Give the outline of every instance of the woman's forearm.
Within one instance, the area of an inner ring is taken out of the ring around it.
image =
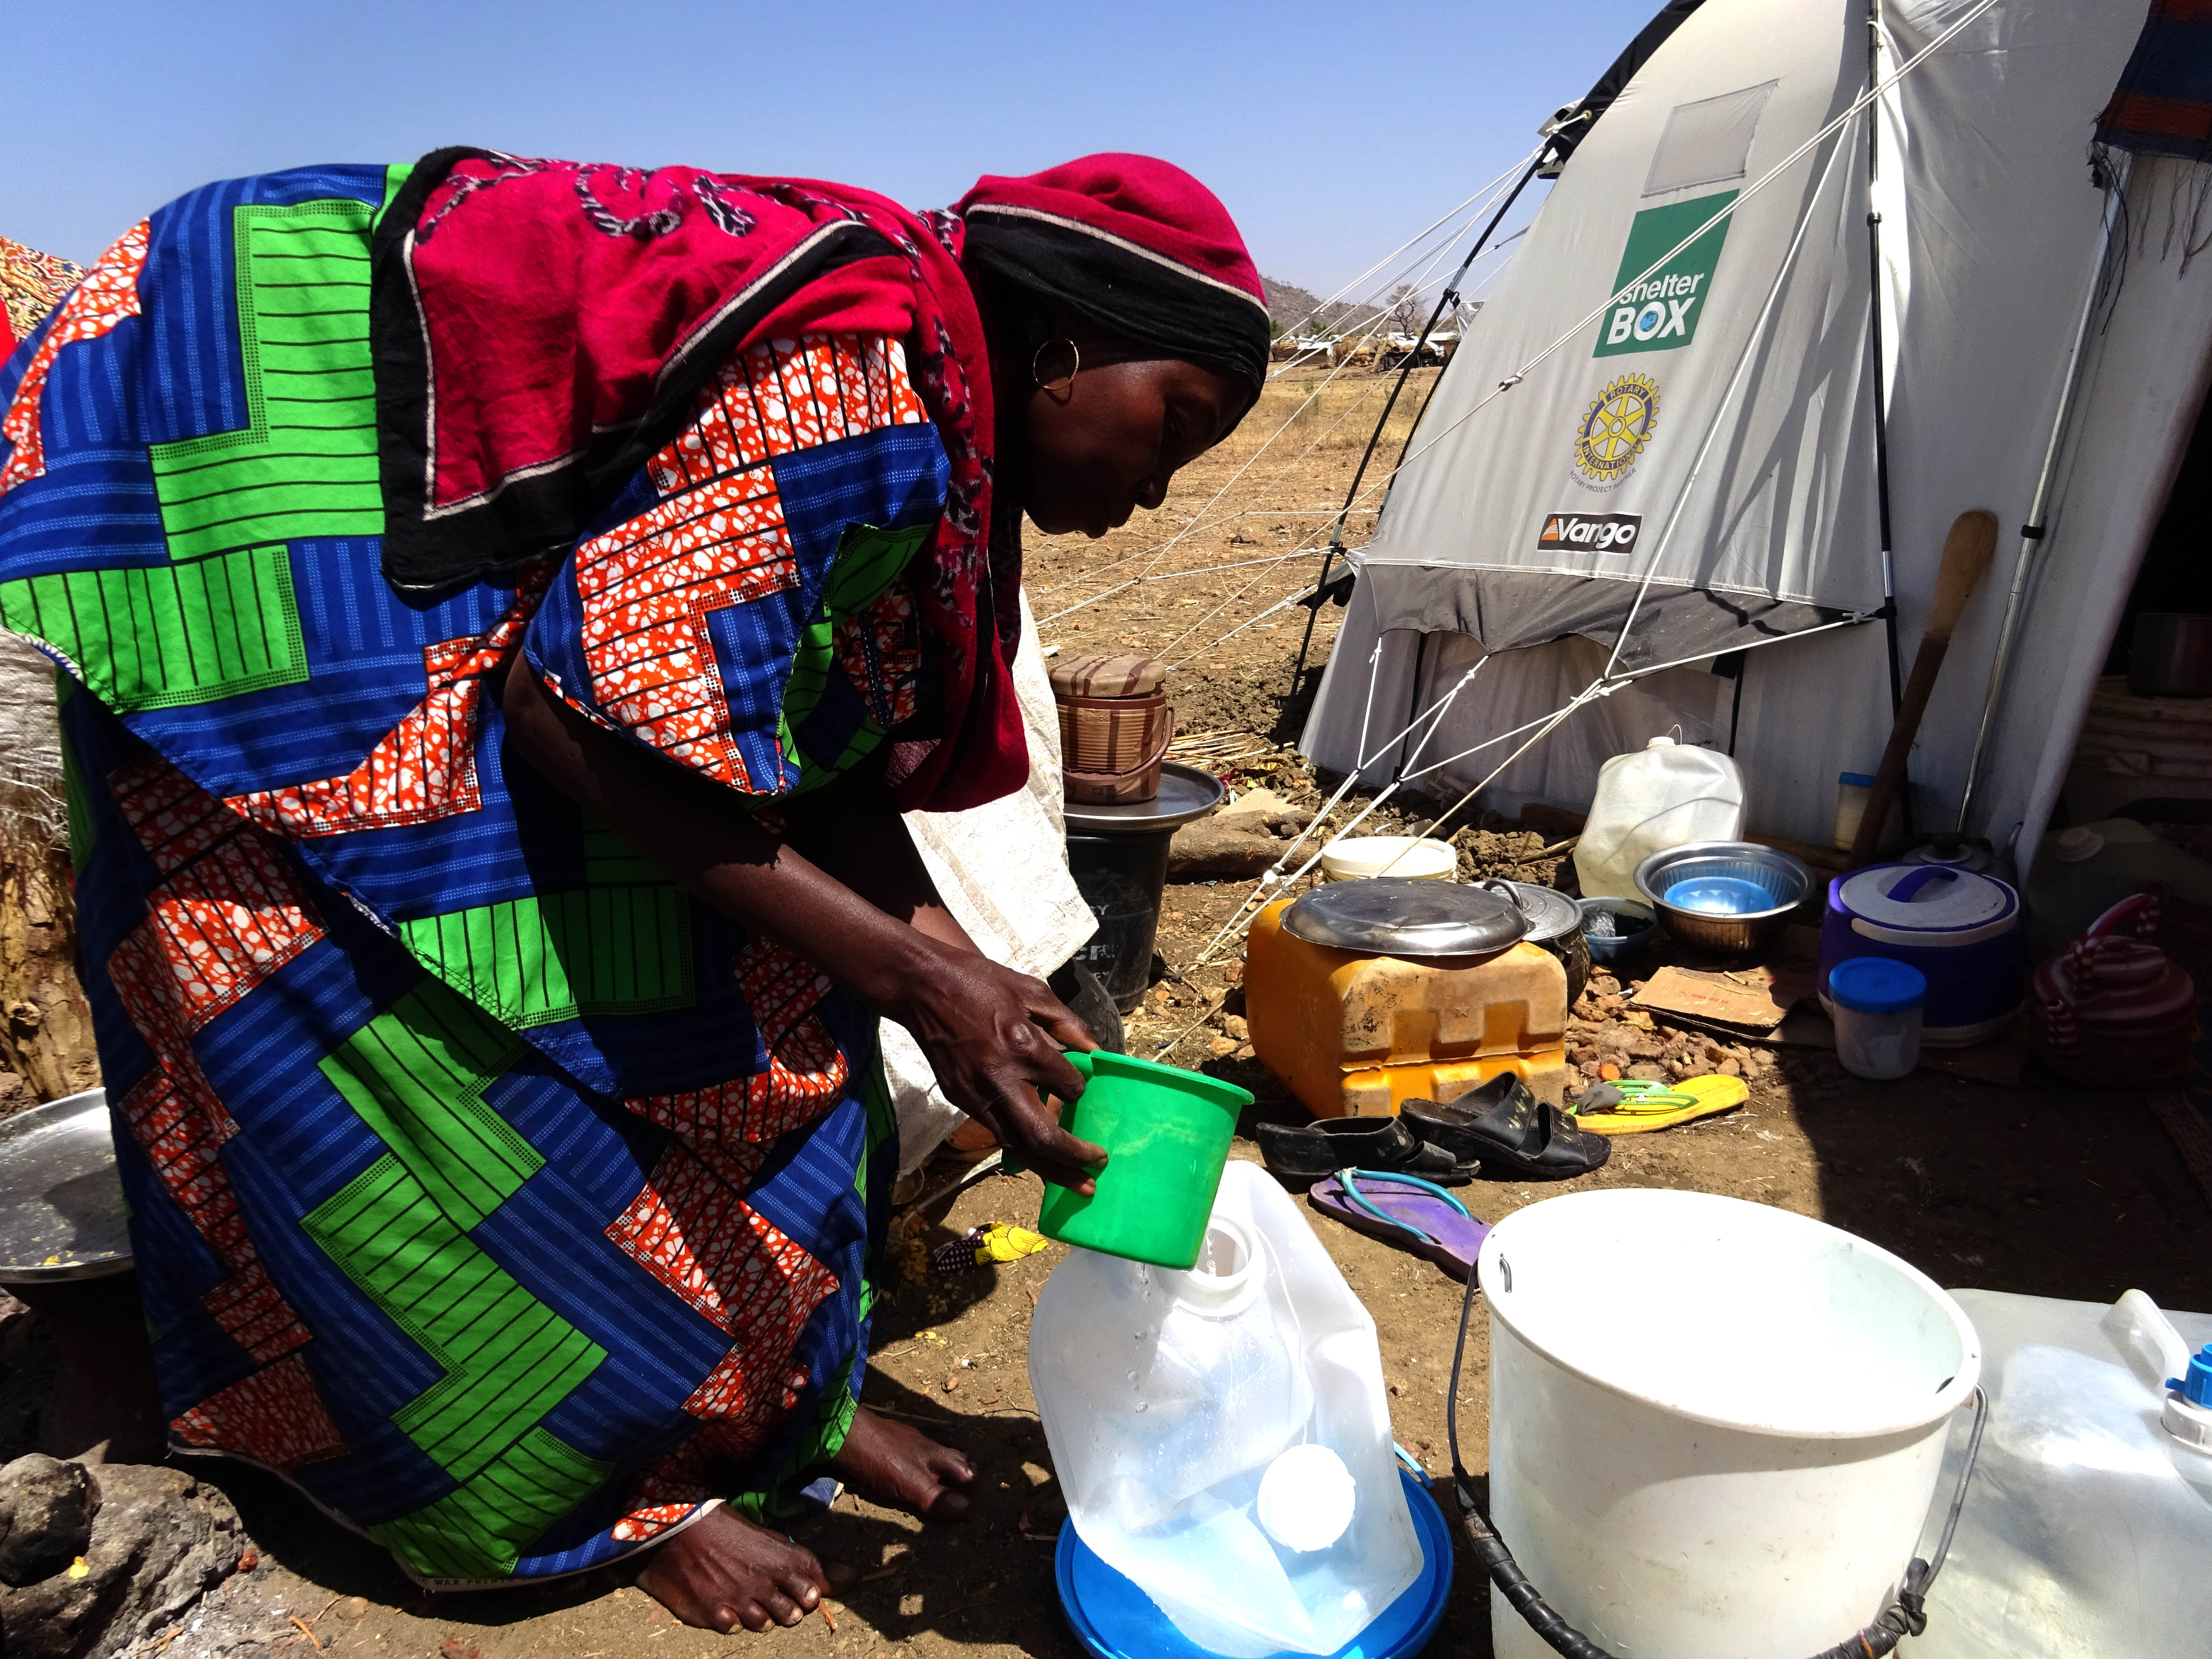
[[[1042,1176],[1087,1194],[1104,1149],[1069,1135],[1042,1097],[1074,1098],[1085,1085],[1060,1049],[1096,1046],[1088,1029],[1038,981],[981,957],[937,899],[909,836],[880,792],[862,787],[844,799],[786,800],[799,839],[823,854],[818,864],[762,829],[723,788],[608,734],[559,701],[520,656],[505,681],[508,740],[521,759],[629,841],[640,853],[714,908],[810,961],[878,1014],[903,1024],[919,1042],[948,1099],[986,1124]]]
[[[711,781],[696,781],[592,725],[553,696],[520,656],[506,683],[505,708],[510,741],[533,769],[629,841],[644,856],[714,908],[809,959],[879,1013],[899,1016],[912,975],[926,972],[938,927],[913,914],[913,926],[761,828]],[[862,823],[830,836],[824,857],[848,870],[872,860],[889,893],[904,895],[910,915],[934,905],[933,892],[925,899],[887,850],[890,838]],[[904,842],[903,826],[890,814],[890,828]],[[905,853],[918,872],[920,860],[906,841]]]

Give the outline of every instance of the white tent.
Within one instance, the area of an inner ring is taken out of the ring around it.
[[[1689,740],[1736,744],[1757,830],[1824,842],[1840,771],[1873,771],[1891,724],[1890,666],[1881,620],[1884,564],[1877,506],[1867,211],[1879,210],[1889,486],[1899,645],[1909,665],[1952,520],[1968,508],[1990,508],[2008,532],[1957,635],[1911,762],[1919,823],[1948,829],[1958,816],[2014,565],[2086,307],[2095,296],[2052,501],[1966,825],[2003,846],[2048,822],[2090,691],[2201,404],[2212,359],[2212,258],[2191,260],[2185,233],[2206,170],[2162,156],[2136,158],[2122,200],[2091,181],[2089,140],[2145,21],[2146,0],[1996,0],[1863,112],[1808,145],[1869,88],[1865,0],[1707,0],[1644,65],[1580,145],[1449,368],[1385,502],[1303,742],[1317,762],[1381,784],[1411,765],[1431,795],[1474,787],[1523,740],[1477,746],[1565,706],[1601,676],[1679,662],[1589,702],[1498,775],[1483,804],[1587,803],[1602,759],[1677,726]],[[1889,76],[1979,4],[1980,0],[1881,0],[1881,74]],[[1381,742],[1450,694],[1435,728],[1405,745]],[[1711,672],[1715,655],[1748,646],[1741,684]],[[1867,122],[1879,111],[1880,177],[1869,186]],[[1686,248],[1679,246],[1732,203],[1733,214]]]

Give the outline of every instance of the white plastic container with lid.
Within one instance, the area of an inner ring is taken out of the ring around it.
[[[1457,851],[1447,842],[1399,836],[1347,836],[1331,844],[1320,855],[1320,866],[1326,879],[1344,880],[1382,876],[1409,878],[1455,879],[1457,871]]]
[[[1280,1652],[1334,1653],[1356,1638],[1419,1577],[1424,1557],[1395,1468],[1375,1324],[1285,1193],[1258,1164],[1231,1160],[1224,1172],[1199,1265],[1182,1273],[1078,1249],[1052,1274],[1032,1320],[1028,1366],[1054,1462],[1076,1531],[1091,1552],[1146,1592],[1177,1630],[1201,1649],[1243,1659]]]
[[[1849,958],[1832,970],[1828,985],[1840,1064],[1854,1075],[1874,1081],[1905,1076],[1917,1066],[1921,1044],[1923,1006],[1929,988],[1925,976],[1911,965],[1884,957],[1869,956]]]
[[[1839,850],[1848,851],[1853,845],[1876,779],[1873,775],[1846,771],[1838,774],[1836,811],[1832,831],[1833,845]],[[1876,847],[1891,847],[1901,839],[1901,801],[1893,800]]]
[[[1740,840],[1745,823],[1743,779],[1735,760],[1721,753],[1661,736],[1653,738],[1643,750],[1611,757],[1601,769],[1595,799],[1573,855],[1583,896],[1640,899],[1632,880],[1635,867],[1652,854],[1695,842]]]

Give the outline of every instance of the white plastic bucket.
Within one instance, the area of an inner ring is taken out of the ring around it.
[[[1496,1528],[1533,1584],[1570,1623],[1604,1647],[1642,1659],[1754,1659],[1821,1650],[1847,1638],[1880,1613],[1911,1556],[1935,1492],[1951,1413],[1969,1400],[1979,1374],[1979,1339],[1954,1299],[1899,1257],[1840,1230],[1770,1206],[1698,1193],[1626,1188],[1565,1194],[1515,1213],[1491,1231],[1479,1257],[1480,1283],[1492,1313],[1490,1493]],[[1498,1659],[1540,1659],[1551,1652],[1503,1599],[1492,1595],[1493,1643]]]
[[[1348,837],[1334,843],[1321,854],[1321,868],[1328,879],[1341,880],[1378,876],[1396,878],[1452,879],[1456,872],[1456,850],[1449,843],[1431,839],[1394,836]]]

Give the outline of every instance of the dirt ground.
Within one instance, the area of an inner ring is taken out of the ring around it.
[[[867,1404],[934,1429],[977,1462],[977,1513],[964,1527],[932,1529],[848,1495],[794,1534],[821,1553],[856,1562],[866,1576],[852,1595],[794,1630],[722,1638],[675,1626],[617,1569],[525,1591],[428,1596],[272,1479],[209,1462],[193,1469],[232,1493],[259,1547],[260,1565],[218,1592],[160,1649],[177,1659],[276,1651],[449,1659],[653,1655],[660,1659],[743,1655],[1074,1656],[1052,1581],[1053,1545],[1064,1515],[1024,1369],[1030,1311],[1063,1248],[993,1270],[890,1286],[878,1310]],[[1620,1139],[1603,1170],[1561,1188],[1480,1180],[1463,1196],[1493,1223],[1526,1204],[1579,1187],[1666,1186],[1730,1194],[1825,1218],[1899,1253],[1943,1284],[2108,1302],[2134,1285],[2174,1309],[2212,1309],[2212,1207],[2142,1097],[2087,1091],[2030,1070],[2019,1087],[1990,1087],[1923,1071],[1896,1084],[1859,1083],[1820,1050],[1737,1050],[1751,1099],[1733,1114],[1662,1133]],[[1342,495],[1388,385],[1363,374],[1338,383],[1295,431],[1290,454],[1252,453],[1295,400],[1279,386],[1230,446],[1188,471],[1163,512],[1100,543],[1033,540],[1029,586],[1044,641],[1065,650],[1140,650],[1182,665],[1170,682],[1184,733],[1294,734],[1304,697],[1289,698],[1291,660],[1308,613],[1293,607],[1219,644],[1217,638],[1310,578],[1310,558],[1224,568],[1291,551],[1311,538]],[[1301,1210],[1376,1318],[1396,1437],[1434,1474],[1446,1472],[1446,1381],[1462,1291],[1436,1267]],[[1303,1115],[1240,1042],[1233,951],[1224,963],[1161,981],[1128,1026],[1128,1048],[1198,1065],[1253,1090],[1252,1119]],[[33,1320],[0,1337],[0,1455],[28,1449],[51,1356]],[[1158,947],[1168,967],[1186,969],[1250,888],[1225,879],[1170,888]],[[933,1241],[990,1220],[1034,1223],[1041,1189],[1034,1177],[989,1176],[928,1218]],[[1487,1592],[1463,1566],[1433,1655],[1489,1655]],[[1478,1306],[1460,1408],[1463,1450],[1475,1472],[1486,1468],[1487,1328]],[[1467,831],[1486,865],[1543,841],[1478,823]],[[1273,758],[1237,780],[1310,791],[1308,775]],[[1561,866],[1557,857],[1516,866],[1518,879],[1551,880]],[[1333,609],[1319,619],[1316,665],[1336,626]],[[1107,597],[1070,615],[1054,615],[1094,592]]]

